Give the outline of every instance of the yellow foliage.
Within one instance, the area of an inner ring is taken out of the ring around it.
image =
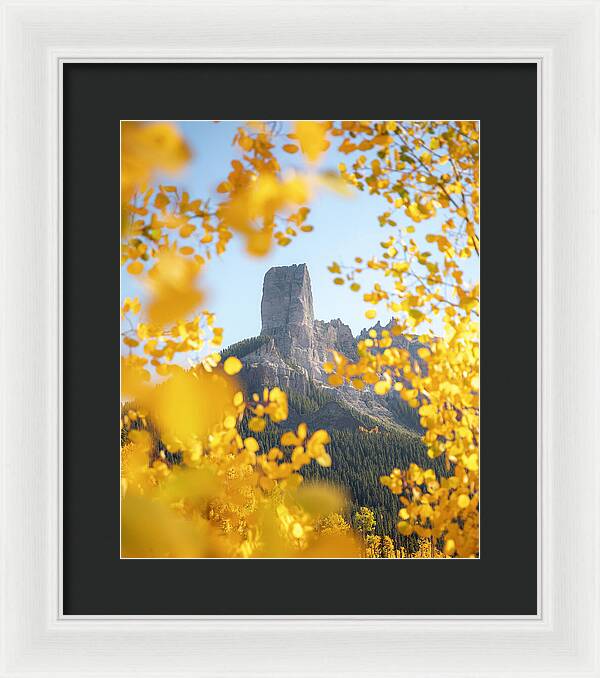
[[[238,373],[242,368],[242,364],[240,360],[233,355],[225,360],[223,367],[226,373],[232,376]]]
[[[148,286],[148,303],[128,298],[121,304],[121,316],[129,328],[122,333],[121,383],[123,396],[138,403],[122,415],[122,552],[125,557],[410,557],[401,548],[397,552],[389,536],[366,533],[359,539],[342,517],[346,499],[326,488],[303,487],[301,469],[314,462],[326,468],[332,464],[327,431],[309,432],[305,423],[280,435],[280,447],[263,450],[255,437],[241,437],[238,423],[247,416],[249,430],[258,433],[288,418],[287,395],[279,388],[268,389],[247,401],[233,378],[243,366],[233,355],[221,366],[218,352],[224,333],[204,304],[199,273],[216,256],[223,256],[232,237],[241,237],[249,254],[262,257],[275,245],[288,247],[299,233],[311,233],[308,203],[317,185],[360,190],[388,203],[378,220],[385,234],[372,257],[363,252],[347,265],[335,262],[329,267],[334,283],[361,292],[370,320],[381,307],[395,316],[391,332],[374,332],[357,346],[358,358],[352,361],[337,351],[323,366],[329,385],[370,389],[383,398],[393,390],[418,412],[430,458],[443,456],[450,475],[439,479],[433,471],[416,465],[392,470],[380,480],[399,498],[398,529],[402,535],[417,535],[421,547],[412,557],[473,557],[479,554],[479,286],[465,283],[464,262],[479,255],[479,124],[468,121],[297,121],[282,144],[272,125],[258,121],[238,128],[233,141],[243,155],[219,185],[217,202],[192,197],[174,185],[151,185],[156,176],[180,172],[191,157],[190,150],[175,125],[168,123],[122,123],[122,266]],[[335,177],[316,170],[316,164],[333,142],[346,157]],[[420,338],[419,360],[393,345],[393,337],[412,332]],[[309,162],[301,174],[282,174],[277,150]],[[190,371],[172,364],[180,354],[193,354],[212,346]],[[434,316],[443,319],[444,335],[435,338],[429,328]],[[370,289],[358,282],[365,270],[378,277]],[[180,455],[184,464],[174,464],[172,455]]]
[[[428,324],[435,315],[443,316],[445,334],[439,338],[421,330],[426,347],[418,349],[419,359],[426,364],[426,371],[406,351],[393,347],[389,337],[376,335],[358,343],[359,360],[340,362],[331,371],[328,382],[336,387],[353,378],[373,387],[376,395],[385,395],[392,386],[409,405],[418,409],[430,458],[444,455],[453,477],[437,479],[433,472],[415,468],[396,470],[381,479],[403,501],[398,528],[404,536],[415,532],[422,538],[444,538],[447,555],[467,557],[479,554],[479,285],[465,285],[461,261],[479,255],[479,237],[475,227],[479,222],[479,154],[477,122],[460,121],[395,123],[393,130],[385,123],[344,122],[332,129],[332,135],[341,138],[339,150],[351,156],[355,151],[367,151],[379,143],[383,154],[369,164],[363,154],[340,166],[341,174],[349,184],[383,197],[394,207],[379,216],[380,225],[398,229],[395,212],[414,222],[403,230],[413,234],[416,225],[431,219],[441,207],[451,213],[438,232],[425,232],[425,242],[436,244],[441,260],[422,250],[415,239],[399,240],[393,235],[381,243],[383,258],[369,258],[367,266],[392,284],[387,289],[378,281],[363,299],[372,304],[383,302],[396,317],[393,335]],[[356,277],[363,272],[363,256],[359,257],[346,275]],[[381,139],[393,133],[402,148]],[[341,269],[337,262],[328,269],[334,274]],[[437,167],[450,161],[451,171]],[[374,309],[368,309],[364,315],[374,317]],[[419,487],[426,477],[426,492]]]
[[[330,144],[326,137],[328,127],[327,123],[312,121],[297,121],[295,124],[293,137],[299,141],[300,147],[309,162],[315,162],[320,158],[321,154],[327,150]]]
[[[162,252],[158,255],[156,264],[149,272],[147,282],[148,287],[151,293],[151,300],[148,305],[148,316],[151,323],[160,326],[184,320],[189,314],[195,310],[202,301],[203,295],[196,286],[196,280],[198,273],[198,268],[196,264],[179,256],[175,253],[167,250]]]
[[[190,159],[191,153],[184,139],[173,124],[160,122],[150,124],[126,121],[121,124],[121,179],[122,201],[124,205],[129,201],[136,190],[148,186],[156,173],[160,172],[173,174],[182,169]]]

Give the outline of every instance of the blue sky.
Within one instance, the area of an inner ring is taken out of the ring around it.
[[[340,318],[351,327],[354,334],[373,323],[363,316],[367,307],[361,295],[350,291],[347,286],[335,286],[327,267],[333,261],[350,264],[356,256],[367,257],[380,254],[379,242],[398,229],[380,228],[376,217],[390,207],[381,197],[354,191],[350,198],[325,189],[314,197],[307,222],[316,227],[312,233],[300,233],[287,247],[274,246],[270,254],[262,258],[251,257],[243,250],[243,242],[235,236],[223,257],[213,259],[205,268],[202,275],[202,286],[207,292],[207,307],[216,313],[218,325],[224,327],[224,346],[260,333],[260,306],[263,276],[270,267],[306,262],[310,272],[316,319]],[[213,202],[218,201],[217,186],[229,173],[231,160],[241,154],[230,145],[236,130],[243,122],[222,122],[188,121],[178,123],[193,152],[193,158],[184,173],[168,183],[175,183],[189,192],[192,199],[212,196]],[[138,280],[122,272],[122,296],[144,296]],[[331,149],[324,157],[318,168],[336,170],[340,161],[348,162],[348,158]],[[281,161],[284,168],[305,167],[300,157],[283,154]],[[472,281],[479,278],[477,263],[473,262],[468,273]],[[386,323],[390,316],[381,310],[377,319]],[[409,219],[403,215],[397,221],[409,225]],[[374,279],[363,275],[361,283]]]

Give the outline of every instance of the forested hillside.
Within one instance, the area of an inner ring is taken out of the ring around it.
[[[353,524],[355,513],[365,505],[373,510],[377,521],[376,534],[391,536],[397,548],[404,545],[409,551],[418,547],[418,541],[414,536],[404,537],[397,532],[398,511],[401,507],[398,498],[387,490],[380,482],[380,477],[387,474],[391,468],[408,468],[411,462],[425,468],[433,468],[438,476],[447,475],[443,458],[432,460],[427,457],[426,448],[416,432],[398,427],[388,431],[376,420],[363,413],[346,410],[348,421],[355,420],[354,426],[341,429],[334,428],[330,420],[326,427],[331,438],[330,453],[332,460],[331,467],[325,468],[314,464],[306,468],[303,473],[306,482],[317,481],[333,485],[341,489],[348,495],[349,501],[344,518]],[[282,432],[294,427],[294,421],[305,421],[314,429],[313,422],[329,403],[335,402],[325,390],[313,384],[308,395],[288,392],[290,415],[287,421],[272,426],[259,433],[250,431],[245,419],[240,425],[240,435],[255,437],[263,449],[279,447]]]

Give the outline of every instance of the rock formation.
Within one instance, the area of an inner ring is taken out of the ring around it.
[[[356,342],[360,339],[367,338],[369,330],[364,330],[358,337],[354,337],[350,328],[339,319],[328,321],[315,320],[310,277],[306,263],[272,268],[265,274],[261,307],[262,326],[260,336],[230,347],[227,352],[237,355],[245,365],[244,378],[248,391],[260,391],[264,387],[280,386],[284,390],[306,396],[318,389],[328,400],[313,417],[320,426],[330,423],[340,428],[357,428],[362,424],[360,420],[393,428],[400,426],[418,430],[418,418],[393,391],[385,397],[375,396],[370,390],[358,391],[347,384],[335,390],[328,385],[321,365],[331,358],[331,351],[336,350],[351,359],[357,358]],[[394,345],[408,349],[416,358],[416,349],[422,345],[410,338],[400,335],[394,338]],[[378,323],[374,328],[379,332],[384,328]]]

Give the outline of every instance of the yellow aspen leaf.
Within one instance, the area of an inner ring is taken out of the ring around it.
[[[155,198],[154,204],[156,208],[160,210],[164,210],[169,204],[169,200],[168,196],[163,193],[158,193]]]
[[[297,446],[302,442],[295,433],[290,431],[284,433],[281,437],[281,446]]]
[[[327,374],[331,374],[334,371],[335,367],[333,363],[329,362],[325,362],[323,365],[323,369]]]
[[[286,144],[281,148],[286,152],[292,154],[296,153],[299,150],[298,147],[292,144]]]
[[[308,430],[307,424],[303,422],[298,425],[297,430],[297,434],[300,439],[301,440],[305,440],[307,436]]]
[[[234,356],[229,356],[225,361],[223,365],[223,369],[228,375],[232,376],[240,372],[243,366],[241,362],[238,358]]]
[[[138,275],[143,271],[144,267],[142,262],[138,260],[131,262],[127,268],[127,272],[133,275]]]
[[[274,489],[276,485],[275,481],[263,475],[260,479],[259,483],[261,488],[265,491],[269,492],[273,490]]]
[[[410,317],[416,321],[417,323],[422,321],[425,317],[424,313],[420,311],[417,309],[410,309],[408,313]]]
[[[256,453],[260,448],[258,443],[254,437],[249,437],[244,440],[244,445],[247,450],[252,453]]]
[[[327,130],[325,123],[313,121],[296,121],[294,128],[294,134],[298,141],[301,149],[308,161],[312,163],[317,161],[323,152],[329,147],[329,143],[326,138]]]
[[[316,459],[317,462],[320,466],[325,467],[330,467],[332,462],[330,455],[326,452],[322,452]]]
[[[458,504],[459,508],[464,509],[468,507],[470,502],[469,498],[466,494],[461,494],[458,499]]]
[[[373,142],[378,145],[385,146],[389,146],[392,142],[392,138],[391,136],[386,134],[382,134],[375,137],[374,136]]]
[[[340,386],[342,385],[344,381],[342,377],[340,375],[336,374],[330,374],[327,380],[330,385],[336,387]]]
[[[319,444],[324,445],[330,443],[331,441],[330,437],[327,431],[323,429],[319,429],[313,433],[310,439],[309,444]]]
[[[171,251],[164,251],[160,255],[156,264],[150,271],[148,275],[148,286],[151,292],[151,299],[148,305],[148,316],[152,324],[162,326],[182,320],[202,302],[203,295],[195,286],[198,273],[198,268],[195,262],[187,259]]]
[[[266,421],[262,418],[254,417],[249,420],[248,425],[249,429],[254,432],[260,432],[264,430],[266,426]]]
[[[456,548],[455,543],[453,539],[447,539],[444,546],[444,551],[446,555],[451,556],[455,553]]]
[[[284,456],[283,452],[278,448],[275,447],[270,449],[267,455],[267,459],[270,461],[274,461],[282,459]]]
[[[134,298],[129,300],[129,309],[133,314],[137,314],[139,313],[141,309],[141,305],[140,300],[136,297]]]
[[[344,279],[340,277],[336,277],[333,281],[335,285],[343,285],[344,283]]]
[[[379,380],[378,375],[374,372],[370,371],[363,374],[363,381],[368,384],[372,385],[376,384]]]
[[[384,395],[388,393],[391,387],[390,383],[386,381],[378,381],[374,386],[374,390],[376,394],[380,395]]]
[[[377,313],[375,309],[370,309],[365,312],[365,317],[368,319],[372,319],[376,317]]]
[[[152,179],[156,172],[173,173],[179,170],[189,161],[191,154],[189,149],[176,126],[170,123],[143,123],[127,121],[121,124],[121,183],[123,204],[127,203],[137,188],[142,190]],[[152,194],[152,190],[147,190],[145,197],[145,202]]]
[[[182,238],[186,238],[193,234],[196,229],[196,228],[193,224],[189,224],[189,223],[184,225],[180,228],[179,233]]]
[[[468,470],[473,471],[477,471],[478,469],[478,458],[476,453],[473,453],[467,457],[467,460],[465,465]]]
[[[411,534],[412,532],[412,528],[408,522],[406,521],[400,521],[397,526],[398,530],[402,535],[407,536]]]

